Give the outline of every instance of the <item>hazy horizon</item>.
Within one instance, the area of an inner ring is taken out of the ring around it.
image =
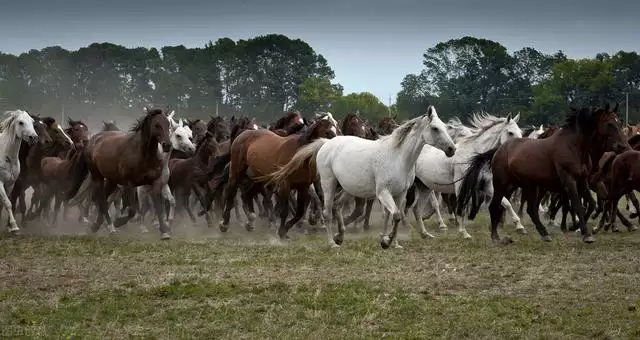
[[[343,85],[346,93],[367,91],[373,93],[387,105],[390,95],[393,102],[404,76],[422,70],[422,53],[439,42],[468,35],[498,41],[511,52],[524,47],[532,47],[549,54],[561,50],[573,58],[592,57],[601,52],[614,53],[620,50],[637,51],[635,34],[640,26],[637,16],[640,12],[640,2],[628,3],[618,0],[602,2],[569,0],[561,2],[545,0],[518,4],[506,0],[486,1],[482,6],[470,0],[455,0],[445,3],[432,4],[409,0],[379,1],[373,4],[363,0],[311,2],[279,0],[266,4],[256,0],[239,0],[232,3],[213,3],[202,1],[171,2],[164,0],[153,1],[145,0],[135,1],[115,0],[108,3],[94,0],[70,0],[60,4],[34,0],[26,0],[4,6],[0,18],[0,50],[5,53],[18,54],[34,49],[57,45],[72,51],[92,43],[108,42],[131,47],[159,47],[169,45],[201,46],[224,36],[236,40],[274,33],[304,40],[317,52],[325,56],[336,75],[335,81]]]

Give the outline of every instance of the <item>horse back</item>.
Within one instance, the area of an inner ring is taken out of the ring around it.
[[[552,161],[551,163],[552,145],[549,139],[539,139],[517,138],[505,142],[497,151],[492,160],[492,168],[495,171],[506,171],[512,177],[519,180],[530,180],[538,182],[554,182],[556,176],[556,172]]]

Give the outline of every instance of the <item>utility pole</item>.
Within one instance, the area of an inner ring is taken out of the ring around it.
[[[625,94],[626,100],[626,104],[625,122],[628,126],[629,121],[628,116],[629,111],[628,102],[629,98],[629,94],[627,91]]]
[[[216,102],[216,109],[215,113],[216,111],[216,116],[219,116],[219,113],[218,108],[219,110],[218,106],[218,102]]]

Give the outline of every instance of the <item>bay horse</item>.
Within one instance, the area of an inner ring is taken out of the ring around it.
[[[538,214],[539,192],[543,190],[562,192],[569,198],[571,207],[577,215],[579,227],[585,243],[591,243],[595,241],[586,224],[585,211],[580,198],[589,195],[588,179],[591,167],[591,152],[594,147],[621,152],[629,148],[621,131],[621,125],[617,115],[618,104],[611,112],[608,103],[604,109],[600,108],[592,110],[586,107],[579,110],[571,109],[562,128],[548,138],[540,139],[515,139],[485,153],[477,155],[472,161],[471,168],[477,168],[482,163],[490,163],[494,193],[489,208],[491,220],[491,238],[494,243],[500,241],[497,229],[501,221],[503,210],[501,202],[504,197],[508,198],[517,186],[521,188],[523,197],[527,204],[527,211],[543,241],[552,241],[547,230],[541,222]],[[502,242],[512,242],[509,237]]]
[[[618,209],[618,203],[622,196],[632,193],[636,190],[640,189],[640,151],[633,150],[629,150],[617,155],[609,155],[602,167],[601,172],[605,174],[610,173],[604,178],[606,190],[606,199],[605,209],[609,209],[608,213],[609,221],[604,229],[607,230],[610,228],[614,231],[619,231],[615,224],[616,217],[620,216],[623,223],[627,227],[629,231],[636,231],[638,227],[634,226],[621,215]],[[605,214],[604,212],[601,221],[605,219]]]
[[[19,156],[19,161],[21,165],[20,174],[14,184],[13,190],[9,193],[13,213],[15,214],[16,208],[19,207],[22,218],[21,224],[24,223],[26,215],[25,184],[27,171],[26,170],[26,164],[29,153],[33,145],[23,140],[20,147]],[[31,117],[34,121],[33,125],[38,137],[38,143],[46,147],[54,142],[53,140],[47,131],[47,127],[39,116],[30,114]]]
[[[338,234],[332,235],[331,225],[335,194],[338,186],[348,195],[368,199],[376,197],[393,218],[393,228],[390,234],[387,227],[380,242],[381,248],[399,247],[396,239],[398,222],[403,219],[405,202],[408,190],[415,178],[416,161],[423,147],[428,144],[442,150],[450,157],[456,153],[456,147],[448,134],[444,123],[440,120],[434,107],[429,105],[426,114],[405,122],[390,135],[373,141],[352,136],[338,136],[331,139],[319,139],[300,149],[281,171],[293,173],[298,169],[307,167],[315,170],[319,173],[324,200],[323,216],[328,235],[328,239],[330,247],[338,247],[344,240],[344,226],[339,213]]]
[[[19,154],[22,141],[26,142],[33,145],[38,141],[38,136],[33,126],[34,120],[26,111],[19,110],[5,112],[5,117],[0,123],[0,163],[0,201],[3,209],[7,211],[9,230],[12,233],[17,233],[19,229],[14,216],[11,202],[7,193],[11,193],[15,182],[18,178],[21,170],[21,165],[19,161]]]
[[[248,211],[246,230],[252,230],[256,218],[253,207],[253,197],[257,190],[263,188],[269,178],[268,176],[277,171],[279,167],[285,164],[293,157],[297,150],[319,138],[331,138],[336,136],[337,128],[329,119],[320,119],[307,129],[284,138],[269,130],[248,130],[241,133],[233,141],[230,151],[229,175],[223,219],[220,224],[220,230],[224,232],[228,230],[230,213],[240,183],[248,180],[252,183],[241,194],[242,200]],[[315,173],[301,172],[286,177],[286,181],[278,181],[281,185],[278,191],[278,209],[280,210],[281,224],[278,234],[281,238],[285,238],[287,230],[304,216],[309,200],[309,187],[315,180]],[[299,193],[295,217],[285,225],[289,210],[289,192],[294,189]]]
[[[29,220],[36,217],[36,208],[42,203],[41,200],[43,198],[42,173],[40,165],[42,158],[50,156],[56,156],[69,150],[76,147],[70,137],[55,119],[51,117],[46,117],[41,119],[46,126],[46,130],[53,141],[51,144],[36,144],[30,149],[25,162],[25,173],[24,181],[20,189],[24,191],[30,187],[34,187],[30,206],[23,219]]]
[[[73,198],[90,171],[93,184],[93,192],[92,197],[98,207],[99,212],[98,217],[91,229],[96,233],[106,219],[108,231],[115,232],[114,224],[120,226],[127,223],[135,213],[137,208],[135,204],[129,205],[129,214],[120,218],[113,223],[108,211],[107,198],[116,189],[117,185],[125,186],[125,192],[131,196],[135,194],[134,188],[143,185],[152,185],[154,205],[155,210],[160,226],[161,239],[170,239],[169,228],[163,216],[164,208],[161,179],[162,171],[162,160],[158,156],[158,143],[164,152],[169,152],[171,147],[170,134],[170,124],[166,114],[161,108],[147,110],[146,114],[138,120],[129,132],[113,131],[100,132],[91,137],[88,144],[83,150],[83,156],[72,170],[74,182],[67,195],[67,199]],[[134,198],[130,197],[129,202],[133,202]]]

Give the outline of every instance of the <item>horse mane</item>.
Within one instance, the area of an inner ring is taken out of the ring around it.
[[[296,116],[298,116],[298,113],[294,112],[289,112],[284,115],[284,116],[277,120],[273,126],[271,126],[271,130],[283,129],[287,122],[288,122]]]
[[[319,112],[315,114],[316,119],[325,119],[329,120],[334,124],[337,126],[338,124],[336,120],[334,119],[333,115],[329,112]]]
[[[230,146],[233,141],[242,131],[243,127],[245,124],[241,122],[244,122],[249,121],[249,117],[243,117],[236,119],[234,124],[232,128],[231,127],[230,138]]]
[[[143,116],[137,119],[134,125],[131,127],[130,132],[137,132],[141,131],[147,122],[155,116],[161,114],[163,114],[163,110],[159,108],[155,108],[157,109],[151,109]]]
[[[585,107],[579,110],[571,107],[569,112],[562,127],[564,129],[575,131],[579,130],[584,131],[589,131],[592,127],[593,116],[592,111]]]
[[[538,138],[538,139],[542,139],[547,138],[554,134],[554,133],[560,129],[558,126],[553,125],[551,126],[550,126],[546,129],[544,131]]]
[[[203,137],[198,141],[197,140],[195,154],[199,154],[198,153],[204,145],[206,145],[210,140],[214,138],[213,134],[211,134],[208,130]]]
[[[473,140],[484,134],[487,131],[499,124],[505,123],[507,121],[507,117],[497,117],[488,113],[484,112],[478,113],[477,112],[472,114],[471,118],[469,120],[470,125],[471,125],[473,130],[475,130],[471,135],[461,138],[460,141],[469,140]]]
[[[56,122],[55,118],[49,117],[45,117],[41,119],[43,122],[47,127],[51,127]]]
[[[317,120],[312,124],[305,129],[300,131],[299,132],[300,137],[299,141],[300,145],[305,145],[311,142],[311,138],[313,134],[323,122],[322,118],[321,120]]]
[[[211,119],[207,124],[207,131],[215,131],[215,130],[220,124],[224,122],[224,117],[220,116],[215,116],[217,117],[211,117]],[[199,121],[199,119],[192,122],[194,124]]]
[[[347,123],[353,118],[356,118],[359,122],[364,123],[358,114],[348,114],[344,119],[342,123],[342,131],[346,131],[347,127]]]
[[[384,140],[388,138],[392,139],[394,147],[398,147],[402,145],[406,139],[406,138],[411,131],[416,128],[416,127],[424,117],[421,116],[414,118],[405,122],[394,130],[391,135],[383,137]]]
[[[6,118],[1,121],[0,124],[0,132],[3,132],[11,126],[20,114],[25,113],[26,113],[26,111],[20,110],[16,110],[12,111],[6,111],[5,114]]]

